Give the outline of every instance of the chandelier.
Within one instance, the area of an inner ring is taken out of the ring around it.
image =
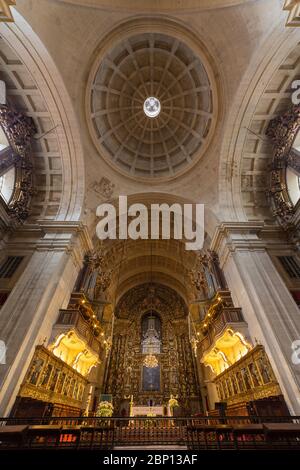
[[[151,353],[146,356],[143,363],[145,367],[150,368],[154,368],[158,367],[158,361],[156,357],[156,356]]]

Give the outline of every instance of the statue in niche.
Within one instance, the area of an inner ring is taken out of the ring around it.
[[[30,372],[30,376],[29,381],[31,384],[36,385],[41,371],[44,364],[44,362],[42,359],[38,358],[36,358],[33,363],[32,368]]]
[[[263,381],[265,384],[270,382],[272,380],[271,377],[272,377],[271,372],[270,365],[268,359],[264,356],[258,359],[259,368],[263,379]]]
[[[160,354],[161,344],[160,319],[156,316],[151,313],[146,315],[142,321],[142,354]]]
[[[132,367],[133,366],[129,365],[126,367],[125,382],[124,384],[125,388],[130,388],[131,384]]]
[[[254,364],[256,363],[250,363],[249,366],[249,370],[255,387],[261,385],[261,382],[256,365]]]
[[[249,373],[247,368],[243,368],[242,370],[241,368],[241,373],[247,390],[251,389],[251,385],[250,380]]]
[[[189,272],[189,275],[192,286],[193,285],[200,296],[201,299],[206,299],[210,297],[210,290],[209,279],[207,275],[208,269],[208,260],[206,255],[198,254],[195,268]]]

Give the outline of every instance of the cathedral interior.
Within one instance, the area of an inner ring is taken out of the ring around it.
[[[157,429],[178,445],[178,430],[200,446],[199,427],[237,416],[244,423],[260,417],[289,419],[291,436],[299,443],[300,425],[290,419],[300,415],[300,257],[299,253],[300,195],[300,0],[87,0],[0,0],[0,421],[0,446],[12,441],[5,423],[30,425],[30,420],[46,426],[71,418],[78,424],[103,422],[102,434],[126,443],[151,440]],[[169,212],[170,236],[143,237],[143,226],[137,239],[122,236],[98,239],[99,206],[108,204],[115,209],[119,236],[124,227],[118,196],[127,196],[128,206],[150,208],[154,205],[180,208],[198,204],[204,204],[204,238],[201,250],[186,250],[186,239],[175,236],[175,215]],[[32,443],[48,442],[43,434],[30,434]],[[60,436],[60,442],[68,442],[69,433]]]

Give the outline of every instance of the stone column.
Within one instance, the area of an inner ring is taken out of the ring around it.
[[[79,271],[84,252],[87,248],[88,243],[82,229],[76,225],[61,223],[54,225],[43,226],[44,234],[38,241],[33,243],[31,238],[23,231],[35,233],[38,229],[30,227],[24,227],[20,236],[20,245],[17,238],[15,241],[19,254],[22,249],[28,253],[30,243],[33,253],[25,269],[0,312],[0,334],[7,347],[6,364],[0,366],[0,415],[5,417],[9,414],[27,370],[37,344],[47,344],[53,325],[57,318],[60,308],[68,301]]]
[[[292,363],[292,342],[300,339],[300,312],[284,282],[273,263],[267,251],[267,244],[259,234],[268,229],[262,224],[240,223],[223,223],[217,230],[212,243],[212,249],[218,252],[228,285],[232,293],[235,304],[241,307],[253,341],[261,344],[265,347],[274,371],[291,412],[300,415],[300,366]]]

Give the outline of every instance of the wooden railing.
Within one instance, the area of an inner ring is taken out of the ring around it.
[[[246,449],[250,450],[265,449],[295,449],[300,450],[300,417],[260,417],[256,416],[254,421],[249,417],[236,417],[220,418],[204,416],[192,418],[100,418],[68,418],[17,419],[0,418],[0,450],[31,449],[87,449],[91,450],[106,449],[113,449],[117,446],[122,447],[139,446],[141,449],[148,445],[157,446],[177,445],[190,450],[235,450]]]

